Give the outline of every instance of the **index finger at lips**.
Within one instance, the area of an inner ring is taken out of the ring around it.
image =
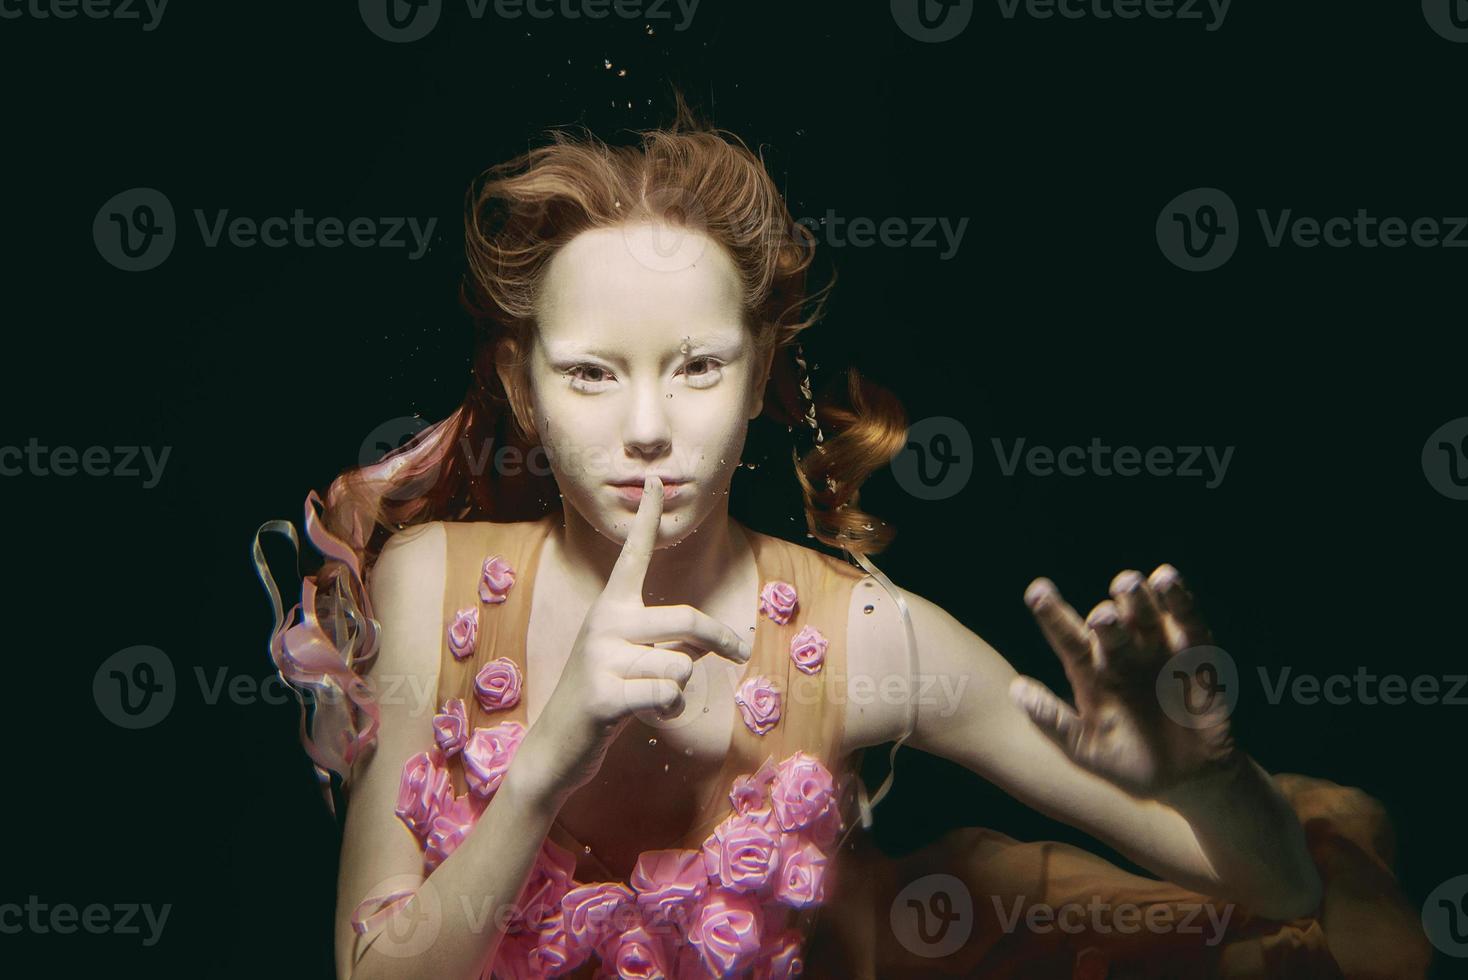
[[[1052,582],[1046,578],[1036,578],[1026,590],[1025,600],[1037,620],[1043,635],[1064,664],[1069,675],[1072,670],[1087,672],[1091,671],[1092,661],[1090,643],[1085,622],[1062,598]]]
[[[627,639],[633,643],[648,644],[680,640],[700,652],[712,652],[737,664],[745,664],[752,656],[752,645],[749,641],[741,639],[735,630],[693,606],[647,606],[639,616],[638,623],[628,631]]]
[[[663,498],[662,484],[657,476],[649,476],[644,483],[642,497],[621,551],[610,575],[604,591],[624,598],[641,600],[643,583],[650,560],[655,549],[662,510]]]

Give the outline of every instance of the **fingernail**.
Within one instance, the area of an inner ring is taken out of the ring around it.
[[[1117,625],[1118,619],[1115,610],[1109,607],[1104,607],[1090,614],[1087,620],[1088,625],[1095,627],[1099,626],[1106,627]]]
[[[1140,588],[1143,580],[1141,575],[1137,571],[1129,570],[1119,575],[1115,584],[1117,592],[1126,593],[1136,593]]]
[[[1024,594],[1024,601],[1032,610],[1037,609],[1054,593],[1054,585],[1047,579],[1041,578],[1032,583]]]
[[[1153,586],[1157,591],[1165,593],[1177,585],[1179,580],[1179,572],[1169,564],[1163,564],[1155,573],[1153,579]]]

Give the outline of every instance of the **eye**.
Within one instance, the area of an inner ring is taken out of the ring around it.
[[[611,373],[602,366],[589,363],[582,363],[573,365],[561,373],[569,379],[571,388],[584,391],[594,391],[601,390],[605,383],[613,378]]]
[[[690,387],[701,388],[707,388],[717,383],[721,376],[720,368],[722,363],[711,357],[703,356],[691,360],[684,366],[684,376],[689,379]]]

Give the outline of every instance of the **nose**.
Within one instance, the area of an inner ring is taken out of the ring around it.
[[[635,387],[624,425],[623,438],[625,454],[630,458],[652,459],[667,453],[671,440],[669,410],[672,400],[653,378]]]

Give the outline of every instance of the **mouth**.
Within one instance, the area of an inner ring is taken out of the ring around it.
[[[640,502],[643,494],[643,488],[642,481],[635,482],[607,483],[608,488],[614,493],[623,499],[634,503]],[[685,490],[688,481],[680,480],[676,481],[663,480],[663,497],[664,501],[672,500]]]

